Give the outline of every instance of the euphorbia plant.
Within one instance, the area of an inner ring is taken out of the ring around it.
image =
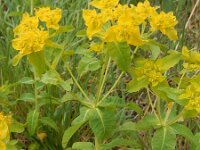
[[[152,7],[148,1],[135,5],[121,5],[118,0],[95,0],[89,3],[90,9],[83,9],[83,17],[86,27],[85,33],[89,40],[74,51],[69,51],[64,45],[53,42],[55,37],[62,32],[67,32],[69,28],[59,26],[58,24],[61,17],[61,9],[51,9],[47,7],[41,8],[35,10],[35,15],[24,14],[21,23],[14,30],[15,38],[12,42],[14,48],[21,52],[12,60],[15,66],[22,57],[28,55],[29,61],[33,68],[34,79],[22,83],[29,83],[34,85],[34,97],[35,106],[27,116],[27,125],[30,136],[40,133],[40,127],[47,125],[54,129],[57,133],[59,130],[56,123],[51,116],[47,117],[41,113],[41,106],[49,104],[48,102],[40,103],[44,96],[45,86],[50,85],[56,85],[62,93],[63,98],[56,101],[53,105],[58,106],[72,101],[76,101],[80,103],[79,113],[69,126],[65,131],[62,140],[62,148],[71,147],[73,149],[98,150],[111,149],[115,147],[119,147],[129,149],[161,149],[166,150],[175,149],[176,143],[176,135],[182,135],[188,139],[194,149],[198,143],[193,134],[187,127],[179,123],[188,117],[195,117],[199,112],[199,85],[198,76],[200,54],[195,51],[190,51],[184,46],[182,53],[174,50],[169,50],[162,44],[155,40],[156,35],[161,33],[173,41],[178,39],[177,32],[175,28],[177,21],[172,12],[165,13],[157,7]],[[129,80],[127,84],[127,93],[133,93],[140,94],[142,90],[145,94],[144,99],[148,99],[148,105],[144,111],[135,102],[125,101],[117,92],[113,92],[120,83],[124,85],[124,79],[128,77]],[[75,143],[69,144],[71,137],[79,130],[83,131],[84,127],[88,127],[92,131],[90,139],[86,141],[77,139]],[[139,114],[139,121],[135,122],[131,119],[126,119],[125,113],[132,109]],[[71,69],[73,65],[70,58],[82,56],[75,71]],[[83,81],[86,75],[91,78],[97,77],[98,80],[91,80],[93,86],[91,88],[88,81]],[[145,143],[140,134],[141,132],[145,132],[148,136],[149,143]],[[61,74],[57,68],[58,63],[62,63],[64,70],[67,74]],[[176,77],[173,73],[177,64],[181,65],[182,71],[176,71]],[[116,72],[114,75],[114,82],[110,83],[110,78],[111,70]],[[88,84],[88,86],[83,86],[83,82]],[[56,50],[55,54],[51,49]],[[122,115],[125,119],[121,119]]]

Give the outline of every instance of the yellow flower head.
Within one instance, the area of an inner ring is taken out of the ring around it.
[[[200,113],[200,97],[196,97],[195,99],[190,99],[188,103],[185,107],[185,109],[190,110],[194,110],[198,113]]]
[[[51,28],[57,30],[59,29],[59,24],[58,24],[62,16],[62,12],[61,9],[57,8],[52,10],[48,7],[44,7],[37,9],[35,12],[36,16],[42,21],[46,23],[47,28]]]
[[[159,66],[156,64],[157,63],[151,60],[146,60],[144,61],[142,66],[138,67],[135,68],[135,72],[137,77],[137,80],[140,80],[144,78],[148,78],[148,79],[152,86],[156,86],[157,85],[165,80],[165,78],[162,74],[162,71],[161,73]]]
[[[22,34],[18,37],[12,40],[12,44],[13,48],[19,51],[23,55],[27,55],[33,53],[33,52],[42,51],[45,45],[45,43],[48,38],[48,32],[46,31],[42,31],[38,29],[32,31],[28,31]]]
[[[140,35],[139,27],[137,26],[120,25],[115,25],[108,29],[108,30],[105,34],[104,41],[107,42],[126,42],[131,45],[137,46],[142,44],[143,42]]]
[[[159,30],[171,40],[176,40],[178,39],[177,32],[174,27],[178,23],[175,16],[174,16],[172,12],[167,13],[163,12],[159,13],[161,14],[156,13],[151,16],[150,23],[151,26],[153,31],[158,30]]]
[[[89,50],[94,51],[98,53],[100,53],[103,49],[104,45],[103,41],[102,43],[98,43],[92,42],[90,46]]]
[[[187,47],[185,45],[182,50],[182,54],[183,58],[186,62],[196,64],[200,64],[200,53],[199,53],[196,51],[189,51]]]
[[[116,20],[121,16],[124,14],[128,14],[130,11],[130,7],[127,5],[123,5],[119,4],[114,10],[114,15],[116,19]]]
[[[189,101],[187,105],[186,104],[185,109],[190,110],[196,110],[199,114],[200,112],[200,83],[198,82],[191,82],[191,83],[180,96],[181,99],[188,99]]]
[[[9,127],[8,129],[9,126],[12,122],[11,115],[6,116],[2,113],[0,113],[0,134],[1,132],[0,137],[0,142],[2,140],[9,139]]]
[[[92,39],[93,35],[98,33],[102,31],[102,25],[107,22],[109,18],[108,18],[101,14],[97,14],[96,10],[83,10],[83,16],[85,23],[85,24],[87,27],[87,35],[90,40]]]
[[[6,144],[2,141],[0,139],[0,146],[1,150],[6,150]]]
[[[38,25],[38,18],[34,16],[33,17],[29,17],[31,16],[27,13],[25,13],[25,15],[24,13],[21,21],[19,25],[14,28],[14,35],[16,36],[24,33],[24,32],[37,29]]]
[[[116,7],[118,4],[119,0],[92,0],[94,1],[90,2],[90,6],[91,5],[99,9],[103,9],[112,8]]]
[[[137,21],[141,23],[140,24],[144,22],[145,20],[146,19],[151,16],[155,14],[156,12],[157,7],[152,7],[148,1],[143,2],[145,3],[139,2],[135,8],[135,12],[134,15],[137,19],[135,20],[139,20]]]

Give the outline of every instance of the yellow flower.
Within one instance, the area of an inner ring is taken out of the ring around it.
[[[33,17],[29,17],[31,16],[27,13],[25,13],[25,15],[24,13],[21,21],[19,25],[14,28],[14,35],[16,36],[24,33],[24,32],[37,29],[38,25],[38,18],[34,16]]]
[[[91,5],[99,9],[103,9],[112,8],[116,7],[118,4],[119,0],[92,0],[94,1],[90,2],[90,6]]]
[[[0,140],[0,146],[1,150],[6,150],[6,146],[4,142]]]
[[[90,46],[89,50],[94,51],[98,53],[100,53],[103,49],[104,45],[103,41],[102,43],[98,43],[92,42]]]
[[[51,28],[57,30],[59,29],[59,24],[58,24],[62,16],[62,12],[61,9],[57,8],[52,10],[48,7],[44,7],[37,9],[35,12],[36,16],[42,21],[46,23],[47,28]]]
[[[128,14],[129,11],[130,13],[130,7],[127,5],[123,5],[119,4],[114,10],[114,15],[116,20],[121,16],[124,14]]]
[[[36,134],[38,135],[37,136],[41,142],[45,142],[44,141],[47,136],[48,135],[44,132],[40,132]]]
[[[140,2],[138,3],[134,10],[135,10],[135,12],[133,16],[137,19],[135,19],[138,23],[139,21],[139,24],[143,23],[145,20],[146,19],[151,16],[155,14],[156,12],[157,7],[152,7],[148,1],[146,0],[144,3]]]
[[[183,46],[182,51],[182,55],[183,59],[185,62],[184,64],[183,62],[183,67],[188,70],[192,71],[199,70],[200,68],[200,53],[199,53],[196,51],[189,51],[187,47],[185,46]]]
[[[185,109],[190,110],[194,110],[199,113],[200,113],[200,97],[196,97],[195,99],[190,99],[188,103],[185,107]]]
[[[151,16],[150,20],[150,24],[152,28],[153,31],[158,30],[159,30],[171,40],[176,40],[178,39],[177,32],[174,27],[178,23],[175,16],[174,16],[172,12],[167,13],[163,12],[159,13],[161,14],[156,13]]]
[[[107,18],[103,15],[101,14],[97,14],[96,10],[83,10],[83,16],[85,23],[85,24],[87,27],[87,35],[90,40],[92,39],[93,35],[94,35],[102,31],[102,25],[107,22],[109,18]]]
[[[187,47],[185,45],[182,50],[182,54],[183,58],[186,62],[197,64],[200,64],[200,53],[199,53],[196,51],[189,51]]]
[[[140,80],[144,78],[148,78],[148,81],[152,84],[150,85],[155,86],[157,85],[165,80],[165,78],[162,74],[162,71],[161,73],[159,66],[156,64],[157,63],[151,60],[144,60],[142,66],[138,67],[135,68],[135,73],[137,77],[137,80]]]
[[[42,51],[45,45],[45,43],[48,38],[48,32],[46,31],[42,31],[38,29],[36,29],[32,31],[28,31],[22,34],[18,37],[12,40],[12,44],[13,48],[19,51],[23,55],[27,55],[34,52],[41,51]]]
[[[142,44],[143,42],[140,35],[139,27],[137,26],[120,25],[115,25],[108,29],[108,30],[105,34],[104,41],[107,42],[126,42],[131,45],[137,46]]]
[[[198,82],[194,80],[195,81],[191,81],[190,85],[188,86],[187,87],[184,91],[180,96],[180,99],[188,99],[189,101],[187,105],[186,104],[185,109],[190,110],[196,110],[199,114],[200,112],[200,82]]]
[[[4,115],[1,111],[0,114],[0,146],[1,150],[6,150],[6,146],[5,142],[8,142],[10,138],[9,127],[9,126],[12,122],[12,118],[11,115],[5,116],[7,115]]]

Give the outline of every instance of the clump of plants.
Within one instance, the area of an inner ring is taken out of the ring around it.
[[[22,78],[17,84],[31,89],[29,93],[25,93],[19,98],[18,103],[26,103],[29,107],[26,118],[19,124],[20,120],[14,119],[14,125],[12,125],[11,116],[0,115],[0,136],[0,146],[3,150],[9,147],[16,149],[23,146],[15,140],[9,141],[9,132],[16,132],[26,137],[29,142],[29,149],[66,149],[89,150],[134,149],[174,150],[177,146],[177,141],[182,137],[187,140],[190,149],[198,149],[199,141],[199,134],[187,127],[187,120],[198,116],[200,109],[200,53],[194,49],[189,50],[185,45],[181,50],[169,49],[157,39],[158,35],[163,35],[170,41],[178,41],[178,35],[175,27],[178,22],[172,12],[162,12],[158,6],[152,7],[148,1],[140,2],[136,5],[120,4],[118,0],[94,0],[89,3],[88,9],[83,9],[82,14],[85,24],[85,28],[75,34],[84,42],[71,51],[62,40],[68,32],[74,32],[74,28],[70,26],[62,26],[58,23],[62,17],[62,10],[58,8],[40,7],[30,13],[24,13],[20,23],[14,29],[14,38],[11,45],[19,52],[11,61],[15,67],[23,58],[32,72],[30,76]],[[145,107],[141,105],[142,101],[146,103]],[[60,94],[54,94],[55,90]],[[17,135],[12,137],[17,139]]]

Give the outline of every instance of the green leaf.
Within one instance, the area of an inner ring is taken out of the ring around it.
[[[124,99],[116,96],[111,96],[99,102],[98,106],[101,107],[115,107],[113,108],[117,107],[121,107],[134,110],[135,111],[140,114],[142,114],[142,109],[135,103],[134,102],[126,103]]]
[[[157,129],[155,133],[154,134],[152,141],[152,149],[155,150],[173,150],[175,149],[176,141],[176,135],[174,131],[169,127],[163,127],[158,129]]]
[[[139,114],[142,115],[143,114],[143,110],[135,103],[134,102],[131,102],[127,103],[128,104],[124,107],[132,110],[133,110]]]
[[[156,42],[152,40],[150,40],[150,41],[141,46],[141,48],[148,51],[149,50],[151,50],[151,55],[152,53],[151,58],[152,60],[156,60],[160,54],[161,50],[160,49],[159,43]]]
[[[115,61],[118,66],[122,71],[126,71],[130,68],[131,60],[130,48],[128,44],[124,43],[107,43],[107,52],[110,57]]]
[[[73,149],[80,150],[94,150],[95,148],[93,143],[89,142],[77,142],[73,144],[72,147]]]
[[[70,25],[66,25],[68,26],[60,26],[58,30],[57,29],[56,34],[58,34],[66,32],[72,32],[74,29],[74,27]]]
[[[77,117],[72,121],[72,125],[80,124],[82,122],[86,122],[89,118],[89,114],[91,110],[92,109],[89,109],[85,107],[81,107],[80,110],[80,115]]]
[[[12,11],[8,13],[9,18],[10,17],[17,16],[22,16],[23,14],[23,12]]]
[[[48,71],[44,74],[42,76],[41,81],[46,84],[58,85],[60,82],[60,77],[54,72],[50,70]]]
[[[35,81],[31,78],[29,77],[26,77],[22,78],[19,82],[19,83],[26,84],[33,84],[34,82]]]
[[[194,110],[190,110],[184,109],[183,116],[184,119],[188,118],[192,118],[197,117],[198,113],[197,111],[193,109]]]
[[[78,71],[79,76],[83,76],[85,74],[90,71],[92,72],[98,70],[101,66],[100,62],[97,58],[93,57],[89,57],[85,56],[86,57],[83,57],[80,61],[78,65],[77,71]]]
[[[181,59],[181,54],[175,51],[170,51],[172,52],[168,55],[162,58],[157,60],[156,62],[159,67],[161,70],[162,71],[166,71],[177,64]]]
[[[117,130],[124,131],[138,131],[137,124],[137,123],[129,121],[127,122],[126,122],[120,126],[119,125],[119,129]]]
[[[175,133],[184,137],[191,141],[191,142],[195,143],[194,138],[194,136],[191,130],[184,125],[176,123],[175,124],[171,126],[172,130],[173,128]]]
[[[57,49],[61,49],[61,50],[65,48],[61,45],[50,40],[49,39],[46,43],[46,46]]]
[[[31,103],[35,102],[35,97],[33,93],[23,93],[18,100],[17,98],[17,102],[18,101],[31,102],[33,102]]]
[[[200,133],[199,132],[195,134],[194,139],[195,143],[192,143],[190,149],[193,150],[199,150],[200,140]]]
[[[74,134],[85,122],[81,122],[81,123],[74,125],[70,127],[66,130],[65,130],[62,140],[62,146],[64,149],[67,145],[69,141]]]
[[[24,125],[18,122],[15,121],[13,122],[12,123],[9,127],[9,130],[10,132],[21,133],[24,131]]]
[[[38,125],[39,112],[36,110],[29,112],[27,116],[27,124],[28,130],[30,134],[30,135],[34,135],[35,132]]]
[[[125,100],[119,97],[115,96],[111,96],[99,102],[98,106],[101,107],[124,107],[126,105]]]
[[[109,137],[113,132],[116,127],[116,116],[115,118],[116,113],[114,111],[105,109],[101,109],[95,108],[97,109],[92,109],[94,110],[90,112],[91,117],[90,115],[89,123],[90,127],[95,135],[99,141],[103,141],[104,139]]]
[[[40,119],[40,122],[44,125],[46,125],[50,127],[56,131],[58,132],[58,128],[54,120],[48,117],[44,117]]]
[[[134,139],[129,139],[131,140],[120,138],[115,138],[117,139],[113,139],[110,143],[100,145],[101,149],[104,150],[112,150],[113,148],[125,146],[128,147],[128,146],[131,147],[135,147],[135,144]]]
[[[86,31],[85,29],[78,31],[76,34],[77,37],[86,37],[87,36]]]
[[[61,88],[65,88],[63,89],[69,92],[70,90],[71,92],[71,85],[73,84],[73,80],[71,79],[69,79],[59,84],[63,87]]]
[[[152,129],[156,129],[160,127],[161,127],[161,125],[159,121],[155,116],[156,115],[146,115],[143,119],[137,122],[138,123],[127,121],[129,122],[126,122],[119,127],[119,130],[124,131],[142,131]]]
[[[17,66],[20,60],[22,59],[23,55],[20,53],[15,56],[14,57],[12,60],[12,64],[13,66]]]
[[[127,88],[128,92],[131,92],[129,93],[133,92],[137,92],[148,85],[149,83],[148,78],[144,78],[140,80],[137,80],[135,77],[134,79],[130,81],[127,85]]]
[[[188,103],[188,100],[184,99],[181,99],[179,98],[181,94],[183,91],[183,90],[175,88],[169,87],[168,85],[166,86],[159,85],[159,86],[153,88],[153,91],[159,96],[163,99],[166,100],[172,100],[178,104],[184,106]]]
[[[43,51],[38,51],[40,52],[30,53],[32,54],[28,55],[29,57],[29,61],[32,66],[33,66],[34,70],[34,72],[35,72],[37,76],[41,77],[41,76],[46,70],[46,65],[45,60],[44,56],[45,58]]]

